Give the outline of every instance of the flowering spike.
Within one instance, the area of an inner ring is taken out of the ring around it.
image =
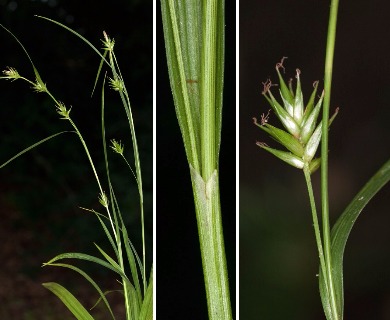
[[[41,79],[37,77],[36,80],[36,81],[33,85],[33,90],[39,93],[42,92],[48,92],[46,85]]]
[[[17,70],[11,67],[7,67],[7,69],[2,72],[5,76],[0,78],[2,78],[8,80],[14,81],[20,78],[22,78],[21,77],[17,71]]]
[[[257,145],[271,153],[277,157],[295,167],[302,169],[307,166],[312,174],[320,166],[321,158],[314,158],[321,140],[322,132],[322,121],[317,126],[317,121],[323,101],[324,91],[315,104],[318,81],[313,83],[313,91],[305,110],[302,94],[300,78],[301,73],[299,69],[296,69],[296,77],[297,85],[294,93],[291,80],[287,86],[280,73],[280,69],[284,69],[283,63],[286,57],[283,57],[281,61],[276,66],[276,70],[279,78],[280,94],[283,104],[283,106],[276,100],[271,91],[272,84],[270,79],[263,83],[264,89],[262,93],[269,103],[276,115],[285,127],[286,131],[275,127],[269,124],[269,113],[262,115],[260,123],[254,117],[254,124],[267,133],[275,140],[286,148],[289,152],[278,150],[271,148],[264,143],[257,143]],[[328,123],[332,122],[337,114],[338,108],[335,113]]]
[[[118,78],[114,79],[109,78],[109,83],[111,88],[116,91],[121,92],[124,90],[124,85],[123,81]]]
[[[70,118],[69,113],[70,115],[71,108],[69,109],[67,109],[64,103],[60,102],[59,101],[56,107],[57,111],[58,114],[62,116],[61,120],[62,119],[69,120]]]
[[[109,202],[109,201],[105,193],[106,192],[102,192],[101,194],[100,192],[98,199],[99,201],[102,206],[108,208]]]
[[[111,146],[110,146],[113,150],[115,152],[123,156],[124,148],[123,144],[119,141],[118,143],[115,139],[112,139],[111,142]]]
[[[114,39],[110,39],[105,31],[103,31],[104,40],[101,40],[103,44],[103,50],[108,51],[113,51],[115,43]]]

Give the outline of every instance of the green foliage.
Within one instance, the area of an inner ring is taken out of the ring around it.
[[[105,191],[96,167],[83,136],[70,115],[71,108],[67,108],[64,103],[57,100],[44,83],[27,51],[16,37],[4,27],[3,28],[13,36],[25,52],[34,70],[35,80],[33,81],[23,77],[13,68],[7,68],[3,73],[2,79],[14,80],[21,79],[29,83],[34,91],[46,93],[54,102],[57,113],[72,126],[73,131],[64,131],[50,136],[37,142],[22,151],[0,166],[3,167],[24,153],[65,132],[74,132],[78,137],[88,159],[96,180],[99,192],[98,200],[105,210],[105,215],[90,209],[84,209],[95,214],[98,219],[114,253],[113,258],[97,244],[94,244],[104,259],[82,253],[62,253],[43,265],[68,268],[80,274],[96,289],[100,296],[100,300],[104,302],[112,318],[115,319],[113,312],[103,292],[92,278],[82,270],[75,266],[57,262],[66,259],[73,259],[91,261],[114,272],[121,280],[125,302],[124,303],[127,319],[145,319],[150,318],[153,312],[152,293],[152,284],[147,282],[146,276],[143,195],[141,169],[137,144],[129,97],[113,50],[115,42],[104,33],[103,43],[106,45],[103,56],[89,41],[73,30],[55,21],[41,17],[70,31],[92,47],[95,52],[100,56],[101,60],[97,77],[98,80],[103,63],[108,66],[112,76],[110,81],[112,89],[118,91],[127,117],[133,147],[134,157],[135,174],[125,157],[123,153],[124,148],[122,144],[115,141],[113,145],[114,151],[120,154],[130,169],[131,175],[135,176],[138,190],[142,225],[143,260],[141,261],[129,239],[128,235],[110,177],[109,163],[107,153],[105,130],[105,114],[104,110],[105,100],[104,93],[106,76],[103,80],[101,99],[101,115],[103,147],[107,179],[108,197]],[[89,313],[81,304],[68,290],[56,283],[47,283],[43,285],[57,295],[72,313],[79,319],[93,319]],[[126,275],[130,269],[131,276]]]
[[[340,216],[332,228],[331,237],[331,247],[333,271],[336,291],[337,305],[340,306],[340,313],[343,314],[344,295],[343,286],[343,258],[346,244],[351,231],[358,217],[365,207],[374,196],[378,192],[390,181],[390,159],[381,167],[358,193]],[[320,279],[321,297],[323,301],[326,299],[324,278],[322,273],[320,273]],[[328,319],[332,319],[330,314],[327,314]]]
[[[57,283],[50,282],[48,283],[44,283],[43,286],[55,294],[67,307],[78,320],[93,320],[92,316],[72,294],[65,288]]]

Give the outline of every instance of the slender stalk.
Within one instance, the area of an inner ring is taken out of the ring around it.
[[[330,104],[333,62],[335,43],[338,6],[338,0],[332,0],[331,3],[330,14],[328,28],[325,65],[324,88],[325,93],[324,98],[322,122],[323,121],[322,131],[321,154],[321,188],[322,210],[323,237],[324,241],[324,246],[326,265],[326,273],[323,274],[326,277],[329,290],[329,298],[331,311],[333,316],[333,320],[341,319],[342,315],[337,313],[339,309],[336,302],[335,291],[333,280],[332,269],[331,246],[330,226],[329,217],[328,181],[328,124]]]
[[[316,206],[311,180],[310,171],[308,164],[306,164],[303,169],[305,177],[308,190],[309,198],[311,207],[313,223],[315,234],[316,241],[319,255],[321,269],[323,274],[326,274],[326,263],[324,259],[324,255],[323,250],[321,235]]]
[[[232,318],[226,261],[225,255],[222,224],[219,196],[218,174],[216,169],[210,178],[206,183],[200,175],[191,167],[191,175],[193,183],[194,198],[195,202],[202,262],[208,307],[209,320],[227,320]]]
[[[123,87],[123,92],[121,91],[119,92],[128,120],[132,139],[134,160],[136,171],[136,178],[140,200],[141,227],[142,233],[142,244],[143,266],[143,285],[144,293],[145,295],[147,287],[146,270],[146,259],[145,236],[144,216],[143,195],[142,178],[141,169],[141,165],[139,156],[138,145],[136,136],[132,112],[131,110],[129,97],[122,77],[120,73],[119,67],[114,54],[111,50],[109,55],[110,61],[111,69],[113,73],[114,79],[122,81]],[[117,73],[116,67],[119,71]]]
[[[201,143],[202,177],[205,195],[200,189],[194,191],[195,200],[197,204],[197,215],[199,236],[209,314],[209,319],[232,319],[224,244],[219,193],[219,183],[217,165],[217,156],[219,147],[216,143],[216,96],[217,48],[218,0],[203,2],[203,47],[201,73]],[[193,178],[197,176],[193,174]]]

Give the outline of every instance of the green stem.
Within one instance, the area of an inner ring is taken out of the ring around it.
[[[216,320],[232,320],[227,268],[225,254],[219,192],[218,159],[221,123],[224,53],[224,0],[218,0],[205,1],[197,0],[185,1],[161,0],[165,41],[171,86],[176,108],[176,112],[182,134],[191,173],[204,277],[208,308],[209,319]],[[200,99],[197,93],[200,88]]]
[[[217,0],[204,1],[202,21],[203,28],[202,33],[203,43],[202,47],[201,84],[201,130],[202,180],[201,189],[199,184],[194,184],[197,189],[194,193],[196,200],[198,228],[208,305],[209,319],[232,319],[228,281],[223,235],[219,191],[217,164],[216,123],[216,87],[217,57],[217,29],[219,4]],[[200,177],[193,173],[193,177],[200,183]]]
[[[315,234],[316,241],[319,255],[321,269],[323,274],[325,274],[326,268],[326,263],[324,257],[321,235],[318,218],[318,214],[317,211],[316,206],[311,179],[309,166],[310,165],[306,164],[303,169],[305,177],[308,190],[309,198],[311,207],[313,223]]]
[[[333,62],[335,43],[338,6],[338,0],[332,0],[331,3],[327,41],[325,65],[324,88],[325,93],[324,97],[323,114],[323,118],[321,152],[321,187],[322,209],[322,215],[323,233],[325,257],[327,270],[324,274],[329,290],[329,299],[331,312],[333,316],[333,320],[341,319],[341,314],[338,313],[340,306],[337,306],[335,294],[335,289],[333,281],[331,251],[331,242],[329,216],[328,182],[328,129],[331,89]]]
[[[219,196],[218,172],[215,170],[208,181],[205,181],[191,165],[191,178],[192,178],[198,228],[204,278],[205,284],[209,318],[211,320],[228,320],[232,319],[227,268],[225,254],[222,223]]]
[[[122,82],[123,86],[123,92],[119,91],[123,106],[124,106],[128,121],[131,134],[133,149],[134,160],[136,172],[136,178],[140,200],[141,229],[142,231],[142,246],[143,268],[142,272],[143,284],[143,291],[145,296],[147,288],[146,265],[146,259],[145,236],[144,211],[143,200],[143,191],[142,182],[141,165],[139,155],[138,146],[132,112],[128,93],[124,82],[120,72],[118,63],[116,62],[116,58],[113,51],[109,51],[109,56],[110,64],[114,79]]]

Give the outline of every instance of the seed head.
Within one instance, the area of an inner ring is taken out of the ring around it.
[[[46,85],[41,79],[36,78],[36,80],[32,87],[34,91],[39,92],[48,92]]]
[[[114,151],[115,152],[123,156],[124,148],[124,147],[120,141],[118,142],[114,139],[112,139],[111,142],[111,146],[110,146]]]
[[[69,113],[70,115],[71,108],[67,109],[64,103],[60,102],[59,101],[56,107],[57,110],[56,110],[58,114],[62,116],[61,120],[62,119],[69,120],[70,118]]]
[[[113,51],[115,43],[115,41],[114,39],[110,39],[105,31],[103,31],[104,40],[101,40],[103,44],[103,50],[108,51]]]
[[[105,193],[103,192],[99,194],[99,198],[98,198],[101,205],[107,208],[109,204],[109,201]]]
[[[280,72],[280,69],[285,70],[283,63],[287,57],[283,57],[280,62],[276,64],[276,70],[279,80],[279,91],[282,103],[279,103],[272,94],[271,89],[274,85],[269,79],[263,83],[263,89],[262,93],[281,122],[285,130],[277,128],[269,124],[269,112],[261,115],[260,124],[254,117],[254,124],[266,132],[279,143],[285,147],[288,151],[284,151],[273,149],[263,143],[257,143],[258,146],[273,154],[277,157],[295,167],[302,169],[306,163],[312,172],[318,168],[320,164],[320,159],[315,159],[314,157],[321,140],[322,128],[322,121],[317,125],[317,121],[322,104],[324,91],[315,104],[318,81],[314,82],[313,87],[313,91],[306,106],[304,105],[300,79],[301,71],[296,68],[296,90],[293,89],[292,78],[287,86]]]
[[[8,80],[14,81],[20,78],[22,78],[21,77],[17,71],[17,70],[11,67],[7,67],[5,71],[4,69],[2,72],[5,76],[1,78]]]
[[[121,92],[124,90],[124,84],[122,80],[118,78],[115,79],[109,78],[109,83],[111,88],[116,91]]]

